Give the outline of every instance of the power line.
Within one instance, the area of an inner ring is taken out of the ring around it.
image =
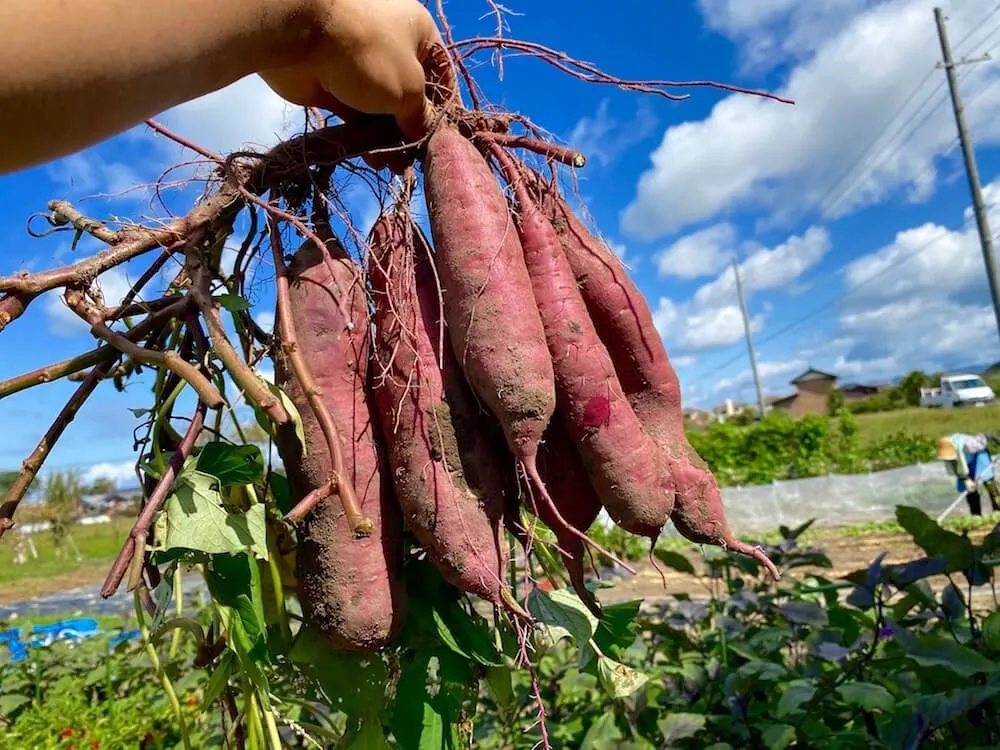
[[[890,157],[899,152],[947,102],[948,94],[945,90],[946,81],[941,81],[910,116],[904,120],[876,155],[875,161],[837,193],[837,199],[830,208],[836,207],[844,197],[851,194],[853,188],[869,176]],[[819,208],[851,175],[855,168],[879,143],[892,124],[916,97],[937,69],[935,65],[888,120],[885,125],[867,147],[863,149],[827,192],[807,210],[806,216]],[[771,341],[835,305],[842,298],[835,298],[829,303],[758,341],[759,346]],[[984,28],[985,24],[1000,11],[1000,4],[988,11],[954,47],[959,47]],[[935,160],[949,154],[959,143],[957,136],[945,151],[932,157],[930,161],[911,181],[916,182],[926,174],[936,168]],[[902,140],[895,140],[929,103],[934,101],[938,92],[942,92],[935,105]],[[737,356],[716,367],[723,370],[743,357]],[[989,40],[1000,31],[999,24],[977,45]],[[970,104],[986,91],[985,87],[969,99]],[[971,68],[962,74],[960,82],[972,73]],[[899,262],[904,262],[917,254],[915,252]]]
[[[825,312],[891,271],[896,269],[908,262],[929,248],[941,241],[953,231],[963,231],[969,228],[975,217],[970,217],[956,230],[947,230],[945,234],[939,235],[913,249],[868,278],[854,286],[849,290],[838,295],[806,314],[790,322],[766,336],[755,340],[757,348],[782,336],[810,320]],[[740,354],[734,356],[722,363],[699,371],[698,376],[706,373],[710,370],[723,370],[743,359],[744,355]],[[1000,201],[987,205],[987,210],[1000,206]]]

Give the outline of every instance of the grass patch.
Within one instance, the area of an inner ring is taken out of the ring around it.
[[[981,407],[966,407],[954,409],[936,409],[912,408],[895,411],[857,415],[859,426],[859,437],[862,445],[868,445],[895,433],[903,431],[933,437],[937,437],[957,432],[973,433],[1000,431],[1000,405]]]
[[[38,532],[32,536],[38,555],[37,559],[29,556],[23,565],[14,565],[14,547],[17,540],[16,531],[8,533],[0,544],[0,586],[37,579],[48,579],[69,574],[99,565],[109,565],[117,554],[129,531],[130,519],[118,519],[111,523],[71,527],[71,533],[80,554],[80,560],[70,545],[65,545],[63,557],[58,556],[52,535],[48,532]]]

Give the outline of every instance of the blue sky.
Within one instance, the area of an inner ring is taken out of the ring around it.
[[[767,393],[787,393],[789,379],[809,365],[833,371],[845,381],[880,381],[916,368],[937,369],[1000,359],[998,340],[943,72],[930,2],[919,0],[691,0],[627,3],[611,14],[606,4],[507,0],[506,36],[537,42],[600,66],[620,78],[719,81],[781,93],[797,100],[794,106],[707,88],[675,89],[691,97],[681,102],[582,83],[531,58],[506,57],[502,82],[488,55],[473,70],[492,102],[522,113],[590,157],[579,187],[599,228],[634,271],[680,373],[688,406],[711,406],[725,399],[754,399],[729,260],[739,261]],[[24,222],[53,198],[68,198],[90,215],[155,221],[166,215],[144,189],[122,194],[190,156],[141,127],[59,162],[0,178],[0,275],[72,261],[67,234],[30,239]],[[250,143],[265,147],[300,126],[301,111],[286,106],[254,77],[164,114],[159,118],[196,142],[222,152]],[[122,477],[132,461],[133,408],[145,407],[148,391],[140,381],[122,395],[107,387],[92,398],[49,459],[49,468],[76,468]],[[0,336],[0,380],[92,347],[87,331],[50,294]],[[988,204],[1000,204],[1000,61],[961,66],[961,84]],[[0,401],[0,468],[17,466],[75,386],[62,381]],[[944,5],[956,58],[1000,53],[1000,15],[993,0],[954,0]],[[496,23],[484,2],[453,0],[447,5],[457,38],[494,35]],[[356,189],[344,197],[362,224],[374,219],[374,206]],[[99,280],[106,298],[120,297],[128,286],[121,272]],[[178,214],[191,204],[194,190],[171,191],[167,205]],[[266,324],[271,316],[264,267],[257,317]],[[76,258],[94,252],[94,244],[81,243]],[[1000,209],[992,212],[994,231],[1000,231]]]

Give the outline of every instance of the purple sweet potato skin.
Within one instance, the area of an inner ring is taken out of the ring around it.
[[[518,199],[520,239],[554,367],[558,408],[571,441],[575,444],[600,500],[618,525],[630,532],[656,538],[668,520],[674,504],[674,491],[666,464],[653,440],[647,435],[622,390],[609,353],[599,337],[553,225],[522,183],[513,182]]]
[[[520,459],[533,463],[539,441],[555,409],[553,370],[539,313],[531,298],[531,285],[518,236],[501,189],[484,158],[469,141],[452,128],[441,128],[430,138],[424,163],[425,194],[435,252],[435,262],[443,289],[444,312],[453,349],[474,392],[501,423],[510,449]]]
[[[501,605],[507,590],[504,578],[506,559],[500,527],[505,501],[504,448],[502,435],[485,427],[482,415],[445,339],[443,369],[437,356],[441,316],[428,248],[414,226],[396,214],[381,217],[372,232],[369,273],[375,305],[375,398],[388,448],[392,476],[406,525],[448,582],[460,589]]]
[[[333,239],[329,244],[332,273],[315,244],[307,243],[297,252],[290,269],[290,306],[300,351],[323,394],[324,403],[338,427],[345,466],[364,515],[374,523],[374,532],[367,538],[355,539],[336,494],[325,499],[307,515],[300,530],[296,564],[303,615],[340,650],[371,652],[383,648],[397,636],[405,619],[406,601],[401,573],[403,552],[402,523],[380,455],[365,386],[368,367],[368,316],[363,287],[356,267]],[[277,382],[293,401],[302,419],[307,449],[305,457],[293,429],[284,430],[277,440],[295,502],[326,482],[331,475],[332,463],[324,436],[301,387],[280,350],[276,358]]]
[[[686,439],[681,406],[680,385],[644,297],[632,281],[620,259],[586,229],[563,200],[554,198],[547,207],[598,333],[608,350],[625,393],[648,434],[652,436],[667,458],[677,495],[671,519],[681,535],[698,543],[732,546],[736,543],[726,521],[720,490],[711,471]]]
[[[603,507],[589,478],[585,467],[563,424],[561,416],[558,411],[545,433],[538,457],[539,473],[555,506],[564,520],[572,527],[584,533],[592,526]],[[565,531],[546,503],[537,502],[538,516],[555,534],[571,583],[578,594],[593,610],[597,609],[593,596],[585,587],[584,575],[585,551],[583,542],[578,536]]]

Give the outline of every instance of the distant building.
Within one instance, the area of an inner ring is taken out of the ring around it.
[[[795,393],[771,402],[771,409],[783,411],[794,417],[810,414],[827,414],[829,393],[837,387],[838,377],[833,374],[810,368],[789,382],[797,389]]]
[[[809,414],[824,415],[828,413],[829,395],[833,390],[838,388],[838,376],[811,367],[790,382],[797,389],[794,394],[770,400],[769,408],[783,411],[794,417]],[[870,384],[850,383],[839,388],[845,403],[851,403],[865,400],[874,396],[887,388],[890,384]]]

